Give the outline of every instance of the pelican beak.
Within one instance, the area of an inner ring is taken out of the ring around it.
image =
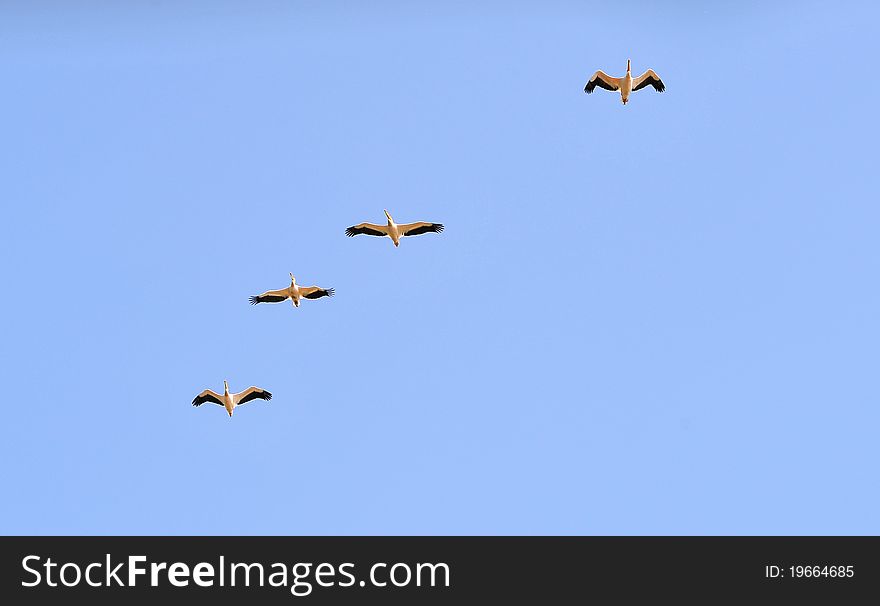
[[[392,219],[388,211],[386,210],[383,211],[389,221],[392,220]]]
[[[627,72],[630,72],[631,69],[630,64],[630,59],[628,59],[627,62]]]

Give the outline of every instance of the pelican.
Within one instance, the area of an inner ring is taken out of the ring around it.
[[[256,399],[271,400],[272,394],[264,389],[252,386],[241,392],[233,394],[229,393],[228,383],[224,379],[224,394],[221,395],[209,389],[204,390],[193,399],[192,405],[196,407],[200,406],[205,403],[213,403],[224,407],[230,417],[232,417],[234,408]]]
[[[660,78],[653,70],[649,69],[637,78],[633,78],[630,71],[630,61],[628,58],[626,73],[624,77],[616,78],[610,76],[600,70],[596,71],[585,86],[584,91],[590,95],[597,86],[610,91],[620,91],[621,98],[623,105],[627,104],[630,94],[648,86],[653,86],[656,91],[661,93],[665,90],[665,86]]]
[[[260,303],[278,303],[290,298],[294,307],[299,307],[301,298],[314,299],[333,296],[336,293],[334,288],[324,289],[316,286],[306,287],[301,287],[297,284],[293,274],[289,273],[291,283],[289,287],[284,289],[268,291],[256,296],[249,297],[249,301],[253,305]]]
[[[384,210],[387,220],[387,225],[379,225],[368,223],[363,223],[353,226],[347,228],[345,232],[347,236],[351,237],[362,234],[381,237],[386,236],[390,237],[393,242],[395,247],[399,247],[400,236],[413,236],[428,233],[439,233],[443,231],[444,226],[438,223],[420,222],[405,224],[396,224],[387,210]]]

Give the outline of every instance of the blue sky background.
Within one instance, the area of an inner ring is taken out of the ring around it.
[[[5,393],[0,445],[0,532],[7,534],[702,534],[880,534],[878,351],[880,294],[876,181],[878,12],[873,3],[582,3],[370,5],[351,2],[4,3],[0,9],[2,264],[0,375]],[[624,108],[612,93],[583,94],[582,86],[596,68],[620,75],[629,57],[636,73],[652,66],[668,85],[664,95],[642,90]],[[344,237],[345,226],[381,218],[385,207],[400,221],[443,221],[445,234],[408,239],[396,250],[388,240]],[[191,408],[192,396],[225,380],[236,390],[259,384],[276,394],[271,403],[249,403],[230,420],[220,407]],[[336,287],[337,297],[303,304],[249,307],[247,296],[286,285],[289,270],[304,283]]]

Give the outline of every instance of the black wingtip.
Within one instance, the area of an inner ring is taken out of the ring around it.
[[[331,288],[327,289],[327,295],[331,297],[335,295],[335,288]]]
[[[351,237],[355,236],[356,234],[354,228],[355,227],[348,227],[345,231],[346,236]]]
[[[273,396],[272,395],[270,392],[266,391],[264,391],[265,399],[267,400],[271,400]]]
[[[249,297],[249,299],[250,305],[255,305],[259,303],[258,297],[254,296]]]

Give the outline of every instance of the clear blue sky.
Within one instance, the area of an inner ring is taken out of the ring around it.
[[[878,10],[870,2],[780,3],[585,3],[370,5],[346,2],[130,2],[5,2],[0,10],[2,265],[2,420],[0,533],[195,534],[699,534],[880,533],[878,357],[880,299],[877,202]],[[619,75],[629,57],[636,73],[652,66],[666,81],[666,94],[641,91],[624,108],[611,93],[583,94],[585,79],[597,68]],[[347,225],[381,218],[385,207],[400,221],[443,221],[445,233],[408,239],[397,250],[386,240],[344,237]],[[191,408],[193,395],[226,379],[235,390],[259,384],[276,394],[271,403],[249,403],[230,420],[220,407]],[[337,288],[336,298],[251,308],[247,296],[287,285],[289,271],[305,283]]]

